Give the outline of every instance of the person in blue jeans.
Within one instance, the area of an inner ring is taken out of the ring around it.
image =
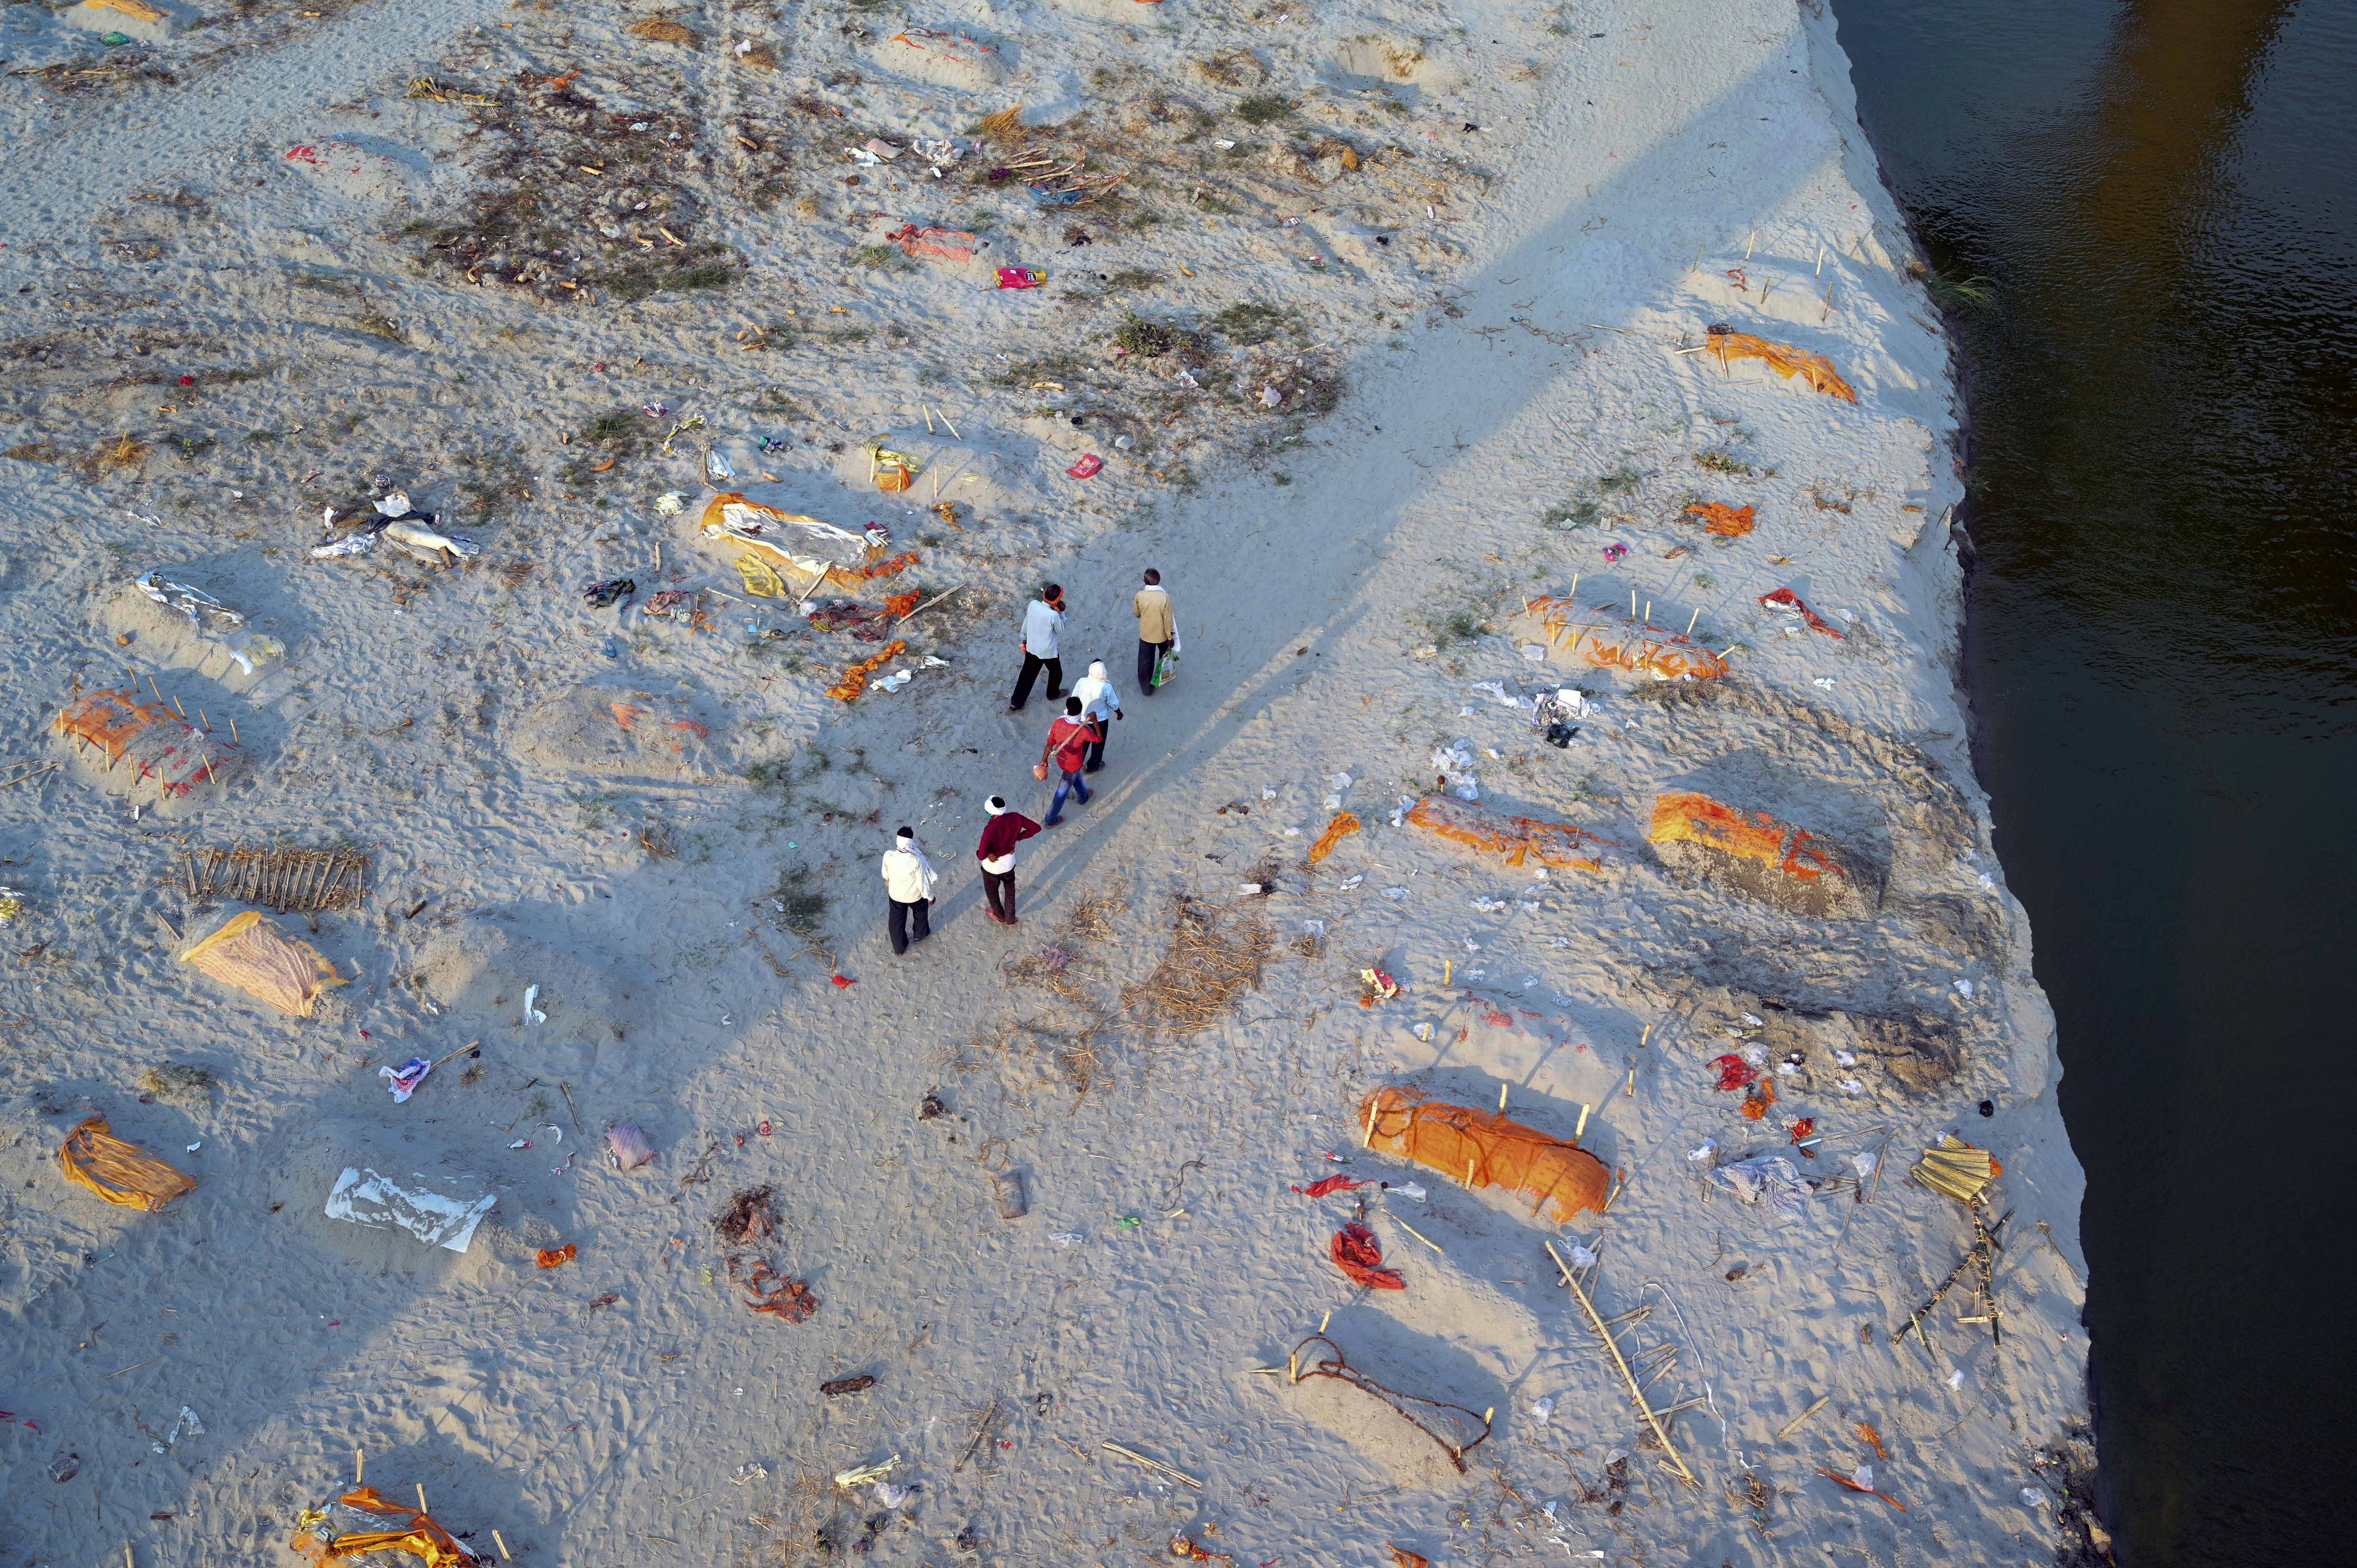
[[[1041,822],[1043,827],[1058,826],[1067,797],[1075,797],[1084,805],[1092,799],[1082,775],[1090,745],[1103,743],[1103,730],[1086,717],[1083,702],[1077,696],[1067,696],[1064,714],[1052,725],[1035,771],[1035,779],[1045,781],[1051,758],[1060,771],[1060,778],[1049,811]]]

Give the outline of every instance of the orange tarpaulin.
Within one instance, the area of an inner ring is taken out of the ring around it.
[[[231,776],[241,756],[232,739],[198,730],[162,702],[142,702],[134,688],[91,691],[67,707],[56,722],[57,729],[104,752],[111,773],[115,764],[128,760],[138,777],[152,779],[167,794],[186,798],[199,783],[221,784]]]
[[[292,1542],[293,1549],[321,1568],[374,1552],[404,1551],[422,1560],[428,1568],[473,1568],[476,1559],[426,1513],[387,1499],[372,1487],[362,1487],[343,1495],[337,1502],[346,1509],[393,1521],[390,1529],[324,1536],[327,1527],[324,1516],[307,1515]]]
[[[1502,1187],[1532,1199],[1532,1213],[1561,1226],[1585,1211],[1597,1210],[1608,1197],[1609,1173],[1601,1162],[1575,1144],[1559,1141],[1491,1111],[1426,1101],[1414,1090],[1386,1086],[1361,1101],[1358,1114],[1367,1147],[1400,1155],[1472,1187]]]
[[[1492,813],[1475,804],[1442,795],[1421,799],[1405,818],[1406,822],[1470,848],[1506,854],[1508,865],[1519,866],[1533,859],[1542,865],[1597,871],[1602,867],[1593,852],[1609,846],[1609,843],[1570,823]]]
[[[103,1115],[92,1114],[76,1127],[59,1150],[59,1161],[65,1176],[111,1203],[156,1212],[173,1198],[196,1190],[197,1181],[138,1147],[113,1136]]]
[[[1310,865],[1319,864],[1330,854],[1342,838],[1361,831],[1362,825],[1353,813],[1343,811],[1334,817],[1308,852],[1308,860]]]
[[[1735,358],[1759,359],[1787,379],[1798,375],[1805,378],[1813,390],[1856,403],[1856,392],[1838,375],[1830,360],[1822,354],[1803,350],[1790,345],[1773,343],[1753,335],[1713,328],[1706,336],[1707,349],[1718,358],[1723,366]]]
[[[1755,530],[1756,508],[1749,503],[1738,509],[1717,502],[1698,501],[1685,508],[1684,515],[1703,517],[1706,532],[1721,537],[1737,538],[1748,535]]]
[[[1599,667],[1645,671],[1663,679],[1714,679],[1725,676],[1729,668],[1723,658],[1683,635],[1638,622],[1606,605],[1584,617],[1571,601],[1544,595],[1526,603],[1525,612],[1538,617],[1550,643]]]
[[[318,994],[328,987],[346,983],[317,949],[282,935],[275,924],[253,910],[236,915],[220,929],[182,955],[182,960],[212,977],[239,989],[290,1016],[309,1017]]]
[[[1876,899],[1871,879],[1834,843],[1760,812],[1747,813],[1699,792],[1672,792],[1656,798],[1648,837],[1671,863],[1685,862],[1697,871],[1721,874],[1740,889],[1785,908],[1817,916],[1859,917],[1868,913]]]

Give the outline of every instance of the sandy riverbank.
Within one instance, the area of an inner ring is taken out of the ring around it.
[[[508,11],[454,4],[286,19],[179,8],[109,51],[73,16],[8,15],[9,206],[5,562],[7,759],[57,767],[0,791],[0,879],[22,895],[0,976],[12,1084],[0,1109],[3,1546],[30,1564],[269,1558],[351,1472],[520,1563],[822,1561],[1114,1564],[1187,1539],[1249,1563],[1540,1561],[2042,1560],[2076,1538],[2051,1455],[2084,1419],[2073,1163],[2053,1106],[2051,1027],[1971,772],[1957,692],[1949,363],[1856,120],[1830,18],[1777,6],[1222,8],[1109,2],[927,13],[772,7]],[[993,790],[1037,816],[1043,705],[1004,713],[1019,606],[1049,576],[1071,595],[1068,653],[1105,655],[1126,703],[1096,800],[1024,853],[1021,929],[985,921],[970,848]],[[890,534],[919,561],[845,597],[959,592],[891,631],[912,681],[843,705],[826,688],[885,645],[807,624],[697,533],[710,452],[753,500]],[[361,906],[278,918],[348,983],[285,1018],[177,959],[245,905],[188,894],[183,850],[242,842],[369,853]],[[1547,1227],[1512,1199],[1357,1145],[1362,1097],[1392,1083],[1507,1113],[1610,1168],[1609,1211]],[[78,695],[134,679],[193,719],[209,773],[165,801],[53,731]],[[1962,1283],[1903,1347],[1890,1337],[1967,1251],[1966,1212],[1907,1176],[1946,1129],[1996,1155],[1998,1347]],[[1795,893],[1789,870],[1649,842],[1669,794],[1701,794],[1828,843],[1852,897]],[[1577,823],[1599,868],[1516,866],[1392,820],[1446,772],[1491,812]],[[463,1255],[322,1214],[346,1166],[499,1199]],[[155,1216],[108,1206],[59,1176],[55,1148],[92,1111],[200,1184]],[[1320,1326],[1367,1377],[1491,1422],[1464,1466],[1361,1392],[1265,1374]],[[931,943],[892,959],[874,861],[907,822],[947,875]],[[402,552],[313,558],[391,486],[481,548],[454,567]],[[1675,1455],[1656,1444],[1541,1243],[1595,1251],[1583,1288],[1632,1328]],[[1661,682],[1583,652],[1630,595],[1678,650],[1725,654],[1725,678]],[[1180,677],[1148,701],[1131,689],[1129,596],[1146,564],[1166,574],[1187,643]],[[285,649],[251,671],[131,581],[148,569],[210,593]],[[1706,348],[1710,323],[1827,358],[1855,403]],[[1780,1153],[1819,1191],[1747,1207],[1705,1171]],[[1328,1256],[1359,1202],[1404,1291],[1358,1290]],[[755,1263],[807,1283],[819,1308],[797,1324],[746,1309]],[[729,1243],[712,1226],[732,1194],[770,1186],[776,1232]],[[1750,1052],[1776,1101],[1754,1121],[1713,1060]],[[1591,709],[1551,746],[1523,704],[1563,687]],[[627,1174],[600,1155],[610,1124],[642,1128],[659,1157]],[[379,1069],[468,1047],[397,1106]],[[874,489],[869,440],[916,460],[911,490]],[[1257,971],[1256,985],[1187,992],[1170,966]],[[827,1477],[896,1456],[894,1501]],[[1306,853],[1340,810],[1364,823],[1313,867]],[[1311,1199],[1291,1190],[1332,1174],[1395,1184]],[[627,608],[585,608],[582,585],[626,575]],[[1706,532],[1701,502],[1751,510],[1749,533]],[[204,1068],[209,1086],[142,1090],[164,1063]],[[1900,1509],[1824,1477],[1864,1464]],[[1362,969],[1407,989],[1362,1009]],[[1109,1440],[1201,1482],[1141,1472]]]

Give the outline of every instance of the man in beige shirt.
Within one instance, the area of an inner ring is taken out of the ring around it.
[[[1135,596],[1134,609],[1140,627],[1137,660],[1138,688],[1142,696],[1151,697],[1155,690],[1157,665],[1165,654],[1175,656],[1178,650],[1178,635],[1172,605],[1157,569],[1147,569],[1144,575],[1145,586]]]

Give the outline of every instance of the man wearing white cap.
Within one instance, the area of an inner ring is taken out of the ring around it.
[[[898,831],[893,848],[881,857],[881,875],[886,883],[890,905],[888,925],[891,946],[895,955],[905,955],[911,940],[920,943],[930,937],[929,911],[938,875],[916,844],[912,829],[904,826]],[[913,914],[913,940],[907,928]]]
[[[1084,770],[1092,773],[1103,769],[1109,719],[1119,719],[1124,716],[1118,693],[1112,685],[1103,660],[1092,659],[1089,664],[1087,675],[1073,684],[1071,694],[1082,700],[1084,715],[1095,724],[1098,738],[1089,743]]]
[[[1017,925],[1014,871],[1016,843],[1040,833],[1040,824],[1011,810],[1003,797],[993,795],[985,805],[989,816],[978,843],[976,857],[981,868],[990,918],[1010,927]]]

